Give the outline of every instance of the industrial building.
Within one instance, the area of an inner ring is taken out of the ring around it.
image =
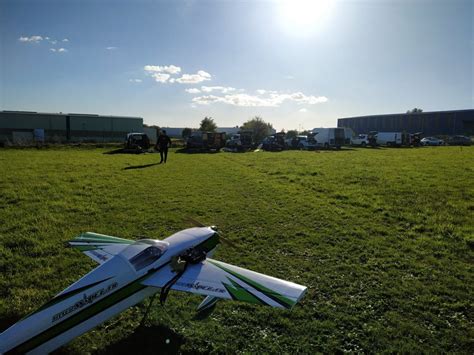
[[[41,142],[124,142],[127,133],[132,132],[143,132],[143,118],[137,117],[103,116],[92,114],[60,113],[43,113],[23,111],[0,111],[0,143],[27,144],[40,141]]]
[[[338,119],[338,127],[344,127],[351,128],[356,134],[367,133],[371,131],[386,132],[400,132],[404,131],[410,133],[423,132],[424,136],[440,135],[438,136],[465,135],[469,136],[474,135],[474,109],[468,109],[466,110],[440,111],[434,112],[409,113],[393,114],[376,115],[342,118]]]

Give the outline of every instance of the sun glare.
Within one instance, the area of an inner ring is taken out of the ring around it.
[[[279,2],[279,15],[281,24],[285,31],[297,35],[306,35],[314,32],[322,27],[328,18],[333,6],[334,0],[283,0]]]

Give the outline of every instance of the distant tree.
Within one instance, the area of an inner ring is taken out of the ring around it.
[[[255,117],[249,120],[242,125],[241,129],[244,130],[248,130],[253,131],[253,138],[254,142],[259,143],[263,140],[265,136],[269,135],[272,128],[274,127],[269,123],[265,122],[261,117],[257,116],[255,116]]]
[[[298,135],[298,131],[294,130],[289,130],[286,135],[287,138],[289,139],[294,138]]]
[[[188,138],[192,133],[192,129],[190,128],[184,128],[182,131],[182,138]]]
[[[417,107],[413,108],[412,110],[409,110],[405,113],[410,114],[419,113],[423,112],[423,109],[419,108],[415,108]]]
[[[211,117],[207,117],[207,116],[201,121],[199,130],[202,131],[215,132],[217,128],[217,126],[213,119]]]

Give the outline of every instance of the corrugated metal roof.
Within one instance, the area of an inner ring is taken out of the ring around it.
[[[75,113],[66,113],[60,112],[52,113],[44,112],[26,111],[4,110],[0,112],[1,113],[25,114],[38,115],[45,115],[52,116],[50,115],[63,116],[81,116],[88,117],[109,118],[117,118],[138,119],[143,119],[142,117],[134,116],[126,116],[104,115],[93,114]]]

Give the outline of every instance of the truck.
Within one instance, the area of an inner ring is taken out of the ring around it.
[[[211,132],[199,131],[195,131],[185,140],[185,149],[188,151],[218,151],[225,146],[225,132]]]
[[[410,136],[408,133],[404,132],[377,132],[377,145],[379,145],[391,147],[410,145]]]
[[[345,144],[345,132],[344,128],[313,128],[312,133],[317,136],[315,138],[317,142],[317,146],[327,149],[334,147],[338,149]]]

